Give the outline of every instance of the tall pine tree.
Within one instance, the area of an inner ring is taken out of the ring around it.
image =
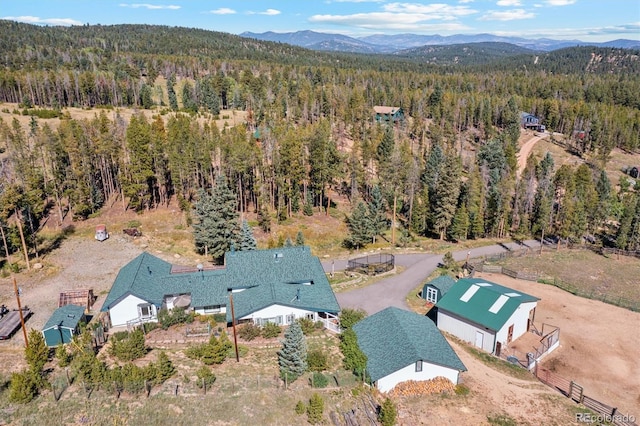
[[[216,262],[221,262],[225,254],[230,248],[232,243],[237,242],[239,231],[237,207],[237,203],[235,195],[228,186],[224,175],[218,175],[212,195],[203,190],[199,191],[199,199],[195,206],[195,214],[196,222],[193,226],[195,242],[197,251],[211,256]]]
[[[257,246],[257,243],[252,231],[248,224],[246,219],[242,221],[242,225],[240,233],[239,246],[239,250],[241,251],[256,250]]]
[[[280,369],[280,377],[290,383],[294,381],[307,371],[307,348],[306,341],[299,322],[295,320],[287,329],[284,334],[283,346],[278,352],[278,362]]]

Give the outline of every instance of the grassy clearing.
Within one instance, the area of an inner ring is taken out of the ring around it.
[[[637,284],[638,273],[640,266],[640,262],[637,258],[620,256],[605,257],[588,250],[571,250],[563,249],[559,251],[553,250],[546,250],[540,255],[516,257],[501,260],[498,264],[514,270],[538,275],[547,282],[558,279],[587,294],[592,294],[596,297],[600,298],[605,295],[609,298],[625,298],[640,303],[640,290]]]

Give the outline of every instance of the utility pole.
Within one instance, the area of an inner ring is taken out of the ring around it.
[[[21,305],[20,296],[15,277],[13,277],[14,291],[16,296],[19,313],[25,343],[25,347],[28,347],[28,340],[24,317]]]
[[[229,294],[232,319],[232,326],[234,338],[234,342],[236,358],[236,361],[239,362],[239,356],[237,340],[236,325],[236,321],[235,317],[233,299],[233,295],[232,297],[233,292],[231,291],[230,296]]]

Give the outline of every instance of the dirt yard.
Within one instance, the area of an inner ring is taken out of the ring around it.
[[[640,370],[637,357],[640,353],[637,346],[640,341],[640,313],[634,312],[597,301],[578,297],[550,285],[515,279],[499,274],[483,273],[477,276],[527,293],[540,298],[536,312],[535,323],[539,330],[543,322],[560,327],[560,347],[544,360],[542,365],[558,374],[583,386],[585,394],[604,403],[618,408],[620,412],[634,415],[640,419]]]

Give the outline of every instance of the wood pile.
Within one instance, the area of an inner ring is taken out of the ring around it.
[[[400,383],[389,392],[389,397],[417,396],[444,393],[455,393],[455,385],[447,378],[440,376],[430,380],[422,381],[417,381],[411,380]]]

